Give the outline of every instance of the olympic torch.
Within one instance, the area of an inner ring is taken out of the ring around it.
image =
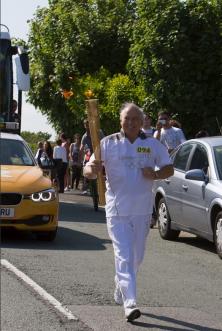
[[[95,159],[100,161],[101,159],[100,138],[100,123],[98,109],[97,105],[99,100],[95,99],[89,99],[87,100],[86,101],[86,105],[90,132],[93,150],[95,157]],[[97,178],[97,183],[99,199],[99,204],[104,206],[105,204],[105,182],[104,177],[102,172],[99,172]]]

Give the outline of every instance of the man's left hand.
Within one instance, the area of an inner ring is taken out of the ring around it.
[[[146,168],[142,168],[142,172],[144,177],[148,179],[152,180],[156,179],[155,170],[153,168],[149,167],[144,167]]]

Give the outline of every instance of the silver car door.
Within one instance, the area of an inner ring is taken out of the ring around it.
[[[179,224],[183,224],[182,203],[182,183],[185,177],[185,173],[189,157],[193,148],[192,144],[185,143],[185,144],[181,146],[174,156],[173,161],[174,171],[174,175],[168,179],[164,180],[164,188],[168,209],[171,217],[171,221]]]
[[[182,208],[182,212],[184,216],[184,224],[188,229],[193,230],[191,229],[197,230],[201,232],[209,232],[208,220],[207,219],[206,198],[207,184],[203,181],[192,180],[183,178],[185,179],[182,182],[182,197],[183,203]],[[209,165],[208,160],[207,152],[203,145],[197,144],[190,163],[189,170],[195,169],[199,169],[204,170],[206,173]]]
[[[171,219],[172,222],[175,222],[181,224],[182,204],[181,193],[181,187],[185,172],[181,171],[179,171],[175,169],[174,172],[174,176],[170,178],[164,180],[164,184],[163,185],[165,193],[166,201],[168,209]]]

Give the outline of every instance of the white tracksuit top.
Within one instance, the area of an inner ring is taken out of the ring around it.
[[[161,144],[157,139],[150,137],[146,138],[146,136],[141,132],[137,139],[132,143],[125,137],[123,132],[119,132],[106,137],[101,140],[101,159],[104,165],[106,173],[106,217],[136,215],[147,215],[152,213],[153,209],[153,196],[152,192],[153,180],[149,180],[144,177],[141,169],[145,167],[160,168],[166,165],[172,164],[172,162],[167,151],[166,147]]]

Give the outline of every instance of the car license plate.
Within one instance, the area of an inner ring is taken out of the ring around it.
[[[14,208],[6,208],[0,207],[0,218],[10,218],[14,217]]]

